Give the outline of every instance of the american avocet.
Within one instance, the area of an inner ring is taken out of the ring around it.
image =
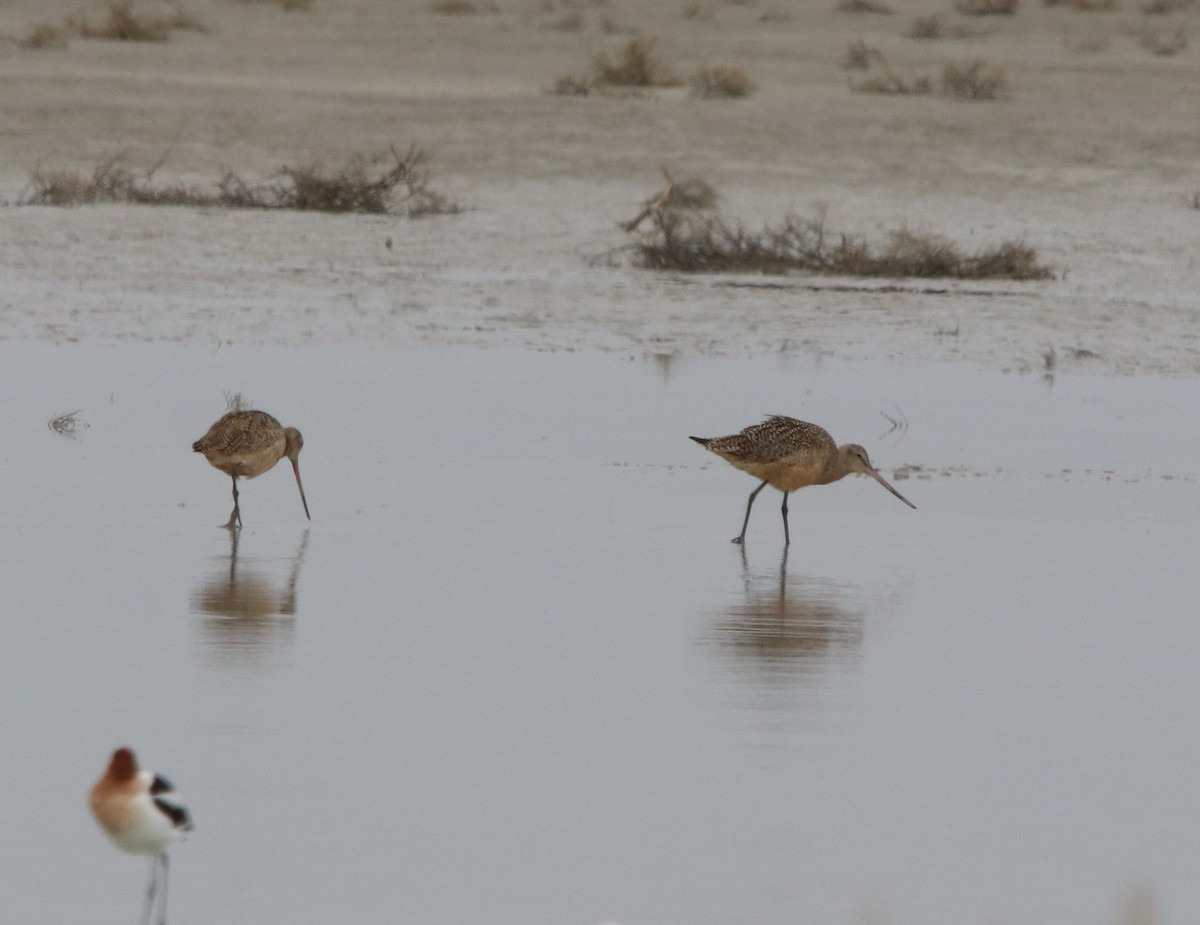
[[[193,450],[204,454],[209,464],[232,477],[234,508],[226,527],[233,529],[241,526],[237,482],[238,478],[253,478],[268,471],[286,455],[292,465],[307,517],[311,519],[303,489],[298,464],[298,456],[303,446],[303,438],[299,431],[292,427],[285,428],[272,416],[261,410],[230,411],[212,425],[206,434],[193,444]]]
[[[734,435],[715,438],[690,437],[696,442],[763,482],[750,494],[741,533],[731,542],[743,544],[753,501],[758,493],[768,484],[784,493],[782,511],[785,530],[785,545],[790,544],[788,521],[788,494],[805,486],[829,484],[853,473],[865,474],[875,479],[909,507],[916,508],[874,469],[863,446],[855,444],[837,446],[829,433],[819,426],[785,416],[773,415],[760,424],[751,426]]]
[[[152,855],[150,879],[147,889],[143,921],[149,923],[158,886],[158,870],[161,865],[162,879],[159,925],[166,922],[168,863],[166,851],[171,844],[182,839],[192,826],[187,809],[174,800],[174,788],[167,780],[147,770],[139,770],[134,754],[129,748],[120,748],[114,752],[106,772],[90,790],[90,808],[99,825],[118,848],[128,853]]]

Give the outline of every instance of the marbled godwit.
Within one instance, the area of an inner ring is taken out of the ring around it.
[[[193,444],[193,450],[204,454],[210,465],[232,476],[234,507],[226,527],[230,529],[241,526],[237,478],[253,478],[270,470],[285,455],[291,462],[307,518],[311,519],[303,489],[298,464],[298,456],[303,446],[303,438],[299,431],[291,427],[285,428],[272,416],[259,410],[230,411],[212,425],[206,434]]]
[[[788,494],[805,486],[829,484],[851,473],[865,474],[875,479],[909,507],[916,508],[874,469],[864,448],[856,444],[836,445],[829,433],[819,426],[784,416],[772,415],[760,424],[751,426],[734,435],[714,438],[690,437],[696,442],[763,482],[750,494],[741,533],[731,542],[743,543],[752,505],[759,492],[769,484],[784,493],[782,510],[785,532],[785,545],[791,545],[788,521]]]
[[[98,824],[118,848],[125,852],[152,856],[150,881],[147,890],[143,919],[148,925],[158,887],[158,870],[162,868],[162,888],[159,925],[166,922],[168,859],[166,852],[170,845],[182,839],[192,826],[187,810],[174,800],[174,789],[168,781],[148,770],[139,770],[134,754],[129,748],[120,748],[114,752],[106,772],[90,790],[90,808]]]

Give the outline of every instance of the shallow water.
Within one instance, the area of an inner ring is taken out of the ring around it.
[[[3,801],[0,894],[11,921],[129,923],[136,917],[147,865],[111,850],[87,816],[84,794],[114,746],[127,743],[182,790],[198,828],[172,855],[171,919],[180,923],[779,923],[1111,923],[1130,897],[1152,895],[1161,923],[1188,922],[1200,904],[1196,859],[1200,623],[1195,618],[1199,387],[1192,381],[1019,377],[944,366],[846,364],[795,356],[753,362],[494,351],[43,346],[0,344],[0,383],[10,408],[0,450],[6,508],[0,550],[7,572],[0,674]],[[744,550],[732,545],[753,481],[685,439],[734,431],[768,413],[793,413],[860,443],[919,510],[910,510],[865,478],[793,495],[791,552],[784,558],[777,492],[759,496]],[[301,465],[314,521],[307,524],[287,465],[244,485],[242,535],[231,545],[228,482],[189,448],[221,412],[224,389],[237,389],[306,435]],[[48,419],[80,409],[74,437],[52,433]]]

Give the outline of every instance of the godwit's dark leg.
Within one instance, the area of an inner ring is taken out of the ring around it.
[[[785,547],[790,546],[790,537],[788,521],[788,492],[784,492],[782,507],[782,514],[785,531]]]
[[[763,481],[749,496],[746,512],[741,532],[738,536],[730,542],[738,544],[743,544],[752,505],[756,497],[767,484],[767,481]]]
[[[236,476],[231,476],[232,484],[232,491],[234,502],[234,507],[229,520],[223,527],[230,529],[240,528],[241,525],[239,503],[239,496],[236,479]]]

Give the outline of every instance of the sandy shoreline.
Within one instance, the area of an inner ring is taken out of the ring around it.
[[[1039,369],[1053,346],[1059,371],[1192,375],[1200,370],[1200,259],[1194,247],[1200,216],[1188,198],[1200,185],[1200,96],[1182,90],[1200,83],[1196,48],[1170,58],[1151,55],[1135,41],[1136,30],[1200,19],[1195,8],[1153,19],[1133,10],[1096,14],[1027,5],[1015,17],[956,18],[985,36],[923,43],[902,36],[910,17],[929,8],[902,3],[893,17],[838,14],[823,3],[712,5],[709,20],[686,19],[674,5],[590,4],[578,33],[548,28],[566,6],[516,1],[475,17],[436,15],[425,3],[349,3],[284,15],[274,5],[215,2],[189,5],[211,32],[179,34],[163,44],[76,40],[60,52],[7,49],[1,57],[9,131],[0,135],[0,189],[12,204],[37,166],[90,168],[104,154],[123,149],[134,164],[149,164],[170,148],[162,178],[211,183],[226,166],[251,176],[317,157],[330,161],[415,141],[430,150],[433,184],[469,207],[463,214],[421,220],[107,205],[80,208],[6,207],[0,230],[0,338],[245,343],[464,344],[743,355],[806,350],[834,356],[961,360],[993,368]],[[658,186],[660,165],[711,180],[723,195],[722,214],[755,223],[826,212],[829,228],[879,239],[902,225],[944,235],[968,250],[1020,237],[1058,272],[1055,280],[1037,283],[688,276],[640,271],[624,261],[589,263],[626,240],[618,228]],[[670,89],[642,99],[555,97],[542,88],[624,40],[597,27],[601,15],[659,37],[663,56],[684,70],[701,60],[731,61],[750,70],[762,89],[748,100],[709,102]],[[860,37],[884,50],[892,64],[918,70],[974,54],[1005,64],[1011,99],[985,103],[851,93],[839,62],[848,41]],[[4,6],[2,28],[9,34],[88,6],[26,3]],[[1073,39],[1102,32],[1109,44],[1094,53],[1072,52]]]

